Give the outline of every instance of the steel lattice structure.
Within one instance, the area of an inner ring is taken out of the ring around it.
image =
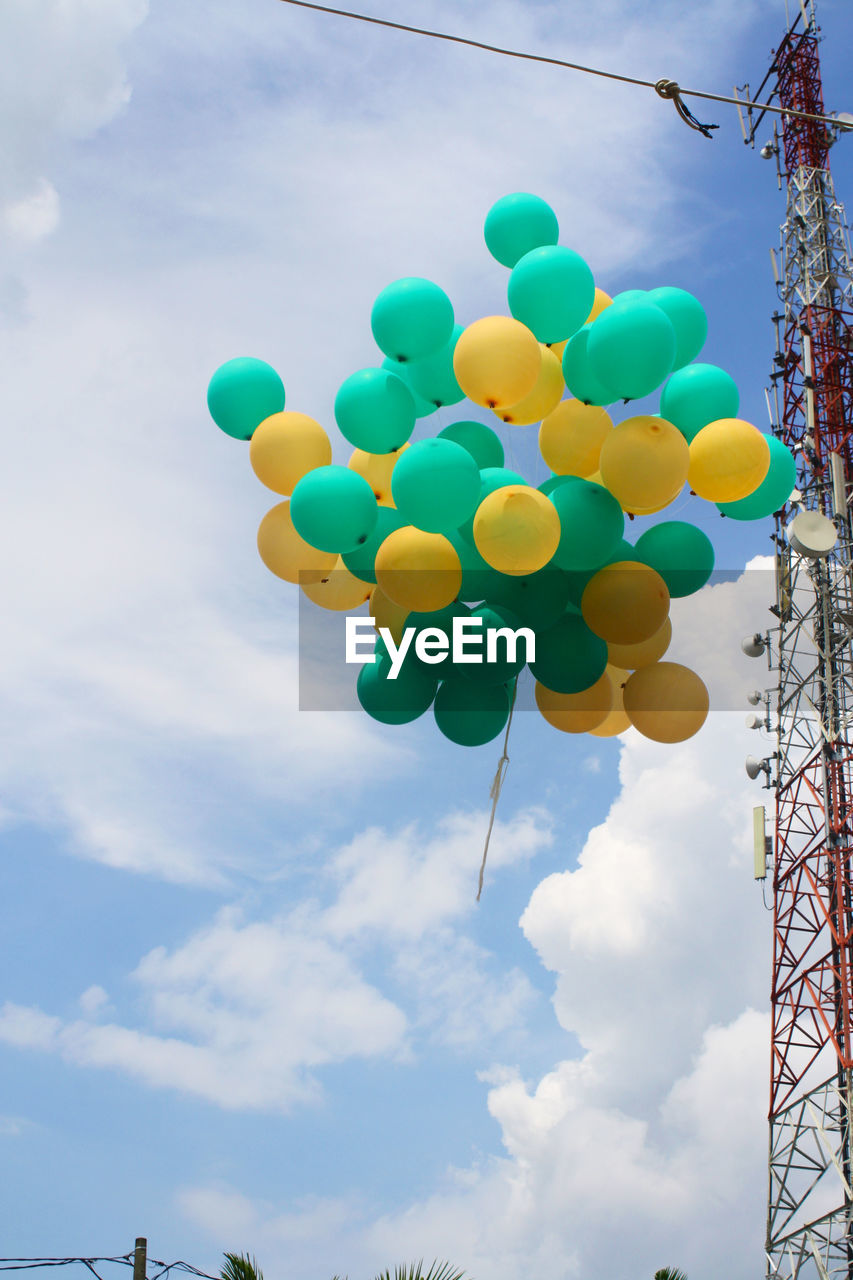
[[[774,765],[773,951],[767,1275],[787,1279],[853,1280],[853,768],[853,544],[849,505],[853,466],[853,275],[843,208],[835,197],[829,166],[829,152],[837,134],[819,122],[783,114],[781,131],[762,154],[776,153],[788,196],[781,236],[780,306],[775,315],[777,347],[771,379],[775,390],[775,433],[797,455],[798,487],[789,506],[777,514],[775,536],[777,595],[768,651],[778,676],[776,707],[778,741]],[[814,4],[787,32],[770,67],[782,108],[824,114]],[[792,518],[802,511],[820,514],[837,540],[827,555],[792,546],[787,533]]]

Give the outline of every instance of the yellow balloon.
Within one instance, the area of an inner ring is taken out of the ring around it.
[[[571,694],[553,692],[537,681],[535,685],[535,697],[538,709],[547,722],[562,732],[571,733],[581,733],[591,731],[603,723],[612,710],[614,698],[613,686],[606,670],[597,682],[582,692]]]
[[[374,621],[375,629],[385,628],[390,631],[396,643],[400,642],[410,610],[397,604],[386,596],[379,586],[375,586],[371,593],[369,603],[369,612]]]
[[[677,743],[692,737],[701,727],[707,716],[709,708],[708,690],[699,676],[687,667],[671,662],[661,662],[636,670],[626,683],[623,693],[625,710],[634,726],[647,738],[664,743]]]
[[[303,540],[293,527],[290,515],[289,500],[275,506],[264,516],[258,529],[257,542],[260,556],[267,568],[278,577],[293,583],[317,582],[331,570],[337,559],[336,554],[318,550]]]
[[[653,569],[637,561],[619,561],[605,566],[592,577],[584,590],[581,602],[581,609],[584,619],[591,630],[609,644],[632,645],[648,640],[662,627],[668,615],[670,598],[668,589],[662,577]]]
[[[662,627],[646,640],[635,644],[624,645],[608,643],[608,658],[613,665],[626,670],[632,671],[659,661],[668,648],[672,637],[672,625],[668,616]]]
[[[347,465],[351,469],[362,475],[372,487],[378,504],[396,508],[391,491],[391,478],[394,467],[401,454],[410,446],[406,442],[399,449],[387,454],[371,454],[359,449],[355,449]]]
[[[505,422],[518,425],[528,425],[540,421],[558,405],[565,390],[561,362],[545,344],[541,344],[541,363],[539,375],[532,391],[516,404],[494,411]]]
[[[596,319],[612,302],[612,298],[607,293],[596,286],[593,305],[585,323],[590,323]]]
[[[475,513],[473,525],[474,541],[481,556],[492,567],[508,575],[525,575],[544,567],[551,559],[558,546],[561,534],[560,521],[556,509],[547,497],[538,490],[525,485],[508,485],[494,491],[483,500]]]
[[[517,404],[535,388],[541,365],[541,348],[533,333],[519,321],[505,316],[489,316],[474,322],[461,333],[454,351],[453,365],[456,378],[465,395],[477,404],[494,409]]]
[[[600,470],[605,485],[627,511],[634,513],[662,508],[676,497],[687,479],[689,458],[687,441],[677,428],[662,418],[649,415],[641,415],[630,418],[616,426],[603,443],[600,456]]]
[[[767,475],[770,462],[770,452],[766,437],[752,424],[734,417],[711,422],[698,432],[689,445],[689,459],[688,481],[692,491],[714,503],[732,502],[744,498],[755,491]]]
[[[410,611],[428,612],[443,608],[456,598],[461,587],[462,573],[459,557],[451,542],[441,534],[429,533],[412,526],[405,526],[390,533],[381,545],[376,557],[375,568],[377,583],[385,596],[397,605]]]
[[[320,607],[332,611],[347,611],[355,609],[368,600],[371,592],[371,586],[350,573],[339,555],[332,569],[316,582],[299,584],[305,595]]]
[[[569,339],[565,339],[556,343],[547,344],[552,353],[553,353],[561,363],[564,351]]]
[[[576,399],[564,400],[542,420],[539,432],[539,447],[541,455],[550,469],[557,474],[590,477],[597,471],[603,443],[613,429],[612,419],[603,408],[586,404]]]
[[[624,685],[628,678],[629,672],[608,665],[605,674],[610,681],[612,690],[613,703],[611,711],[602,723],[589,731],[593,736],[605,738],[618,736],[631,726],[631,722],[624,709],[623,700]]]
[[[323,427],[311,417],[302,413],[285,410],[269,416],[259,424],[252,436],[249,449],[251,466],[261,482],[276,493],[287,495],[291,494],[297,482],[311,470],[332,463],[332,451],[329,439]]]

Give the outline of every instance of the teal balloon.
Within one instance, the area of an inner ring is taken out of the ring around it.
[[[566,572],[568,597],[569,603],[575,606],[580,610],[583,592],[591,579],[603,565],[591,569]],[[615,563],[621,561],[634,561],[638,559],[635,547],[622,537],[618,542],[607,557],[605,564]]]
[[[451,741],[459,745],[472,747],[486,744],[499,735],[506,725],[510,708],[510,694],[505,685],[480,685],[455,675],[441,684],[435,697],[433,709],[436,723],[441,733]]]
[[[416,392],[434,408],[444,407],[457,403],[466,398],[456,379],[453,367],[453,356],[456,345],[463,330],[463,325],[453,325],[450,337],[438,351],[417,361],[413,361],[409,366],[409,382]]]
[[[563,482],[566,478],[563,474],[553,474],[538,486],[538,490],[548,497],[559,484]]]
[[[430,355],[447,343],[453,330],[454,320],[453,308],[448,296],[439,286],[428,280],[417,277],[407,277],[394,282],[383,289],[374,302],[371,314],[371,326],[375,341],[384,354],[398,361],[414,361]]]
[[[607,664],[608,654],[606,642],[592,632],[578,611],[570,609],[551,627],[537,634],[535,661],[529,664],[535,678],[552,691],[562,693],[576,693],[588,688],[600,678]]]
[[[450,440],[433,438],[416,442],[401,454],[392,472],[391,489],[396,507],[407,523],[432,533],[443,533],[453,531],[474,513],[479,501],[480,472],[473,458],[462,446]]]
[[[485,220],[484,233],[487,248],[494,258],[504,266],[511,268],[528,252],[540,246],[556,245],[559,235],[559,224],[553,209],[541,198],[533,194],[517,192],[503,197],[492,206]]]
[[[624,515],[621,505],[605,488],[588,480],[575,477],[563,477],[564,483],[556,485],[548,495],[560,518],[561,538],[552,560],[559,568],[576,571],[601,567],[622,537],[624,530]]]
[[[436,405],[424,399],[413,387],[409,376],[411,365],[393,360],[387,356],[382,363],[382,368],[394,374],[403,381],[408,388],[414,401],[416,419],[428,416],[436,411]]]
[[[383,645],[378,642],[374,662],[366,662],[358,675],[356,689],[358,699],[365,712],[372,718],[384,724],[402,724],[417,720],[432,704],[439,680],[434,670],[405,658],[396,678],[390,679],[391,664]]]
[[[637,300],[645,300],[647,296],[647,291],[639,289],[628,289],[620,292],[614,295],[611,300],[611,305],[620,305],[627,302],[633,302]]]
[[[236,439],[246,440],[250,439],[258,425],[269,416],[282,410],[285,404],[285,391],[281,378],[273,367],[264,361],[250,357],[239,357],[226,362],[215,371],[208,386],[207,399],[209,411],[215,423],[222,431]]]
[[[487,496],[500,488],[512,485],[521,485],[528,486],[528,482],[518,473],[505,467],[489,467],[480,469],[480,488],[476,506],[478,507]],[[463,522],[460,522],[459,532],[467,539],[473,543],[473,515]]]
[[[418,635],[428,629],[440,632],[446,642],[446,655],[439,661],[440,649],[432,653],[436,661],[423,663],[436,674],[437,679],[446,679],[453,671],[452,651],[453,639],[453,619],[460,617],[470,617],[471,609],[460,600],[455,600],[440,610],[426,612],[416,611],[410,612],[405,619],[405,626],[414,630],[414,635],[406,658],[419,662],[423,660],[417,656],[415,647]]]
[[[489,426],[477,421],[465,420],[450,424],[439,431],[438,438],[449,439],[465,448],[472,456],[478,468],[501,467],[504,463],[504,449],[499,437]]]
[[[446,535],[458,554],[462,571],[462,581],[459,593],[459,599],[467,603],[479,603],[495,595],[497,581],[506,576],[500,574],[485,561],[472,541],[465,537],[457,530]]]
[[[737,417],[739,405],[739,392],[736,384],[729,374],[713,364],[696,363],[677,370],[668,380],[661,394],[660,411],[663,418],[678,427],[689,443],[704,426],[719,419]]]
[[[519,674],[526,664],[528,653],[528,637],[515,634],[526,625],[513,613],[500,605],[485,603],[470,611],[472,619],[481,619],[482,638],[480,645],[475,645],[476,632],[471,633],[471,642],[466,646],[470,655],[479,655],[483,661],[465,663],[457,662],[454,669],[460,676],[478,685],[504,685]],[[489,661],[488,637],[490,632],[494,639],[494,655]],[[503,636],[500,632],[510,633]]]
[[[376,555],[382,543],[392,532],[408,523],[394,507],[378,506],[376,514],[376,522],[372,532],[364,543],[352,550],[343,554],[342,558],[346,567],[354,576],[367,583],[376,583],[375,566]]]
[[[563,352],[562,365],[564,379],[569,390],[574,397],[586,404],[602,406],[610,403],[616,398],[612,390],[603,384],[599,378],[593,373],[588,354],[588,342],[591,325],[585,325],[570,338]]]
[[[647,298],[664,311],[673,326],[676,338],[676,350],[673,366],[676,370],[690,363],[700,352],[707,336],[708,325],[706,312],[699,301],[689,292],[676,287],[667,286],[653,289],[647,293]]]
[[[512,575],[497,574],[490,599],[509,610],[526,626],[532,627],[537,633],[553,625],[563,614],[569,601],[569,575],[552,563],[534,573],[525,575]]]
[[[676,335],[670,320],[658,306],[642,298],[606,308],[590,326],[588,341],[588,357],[592,373],[606,387],[611,389],[610,400],[619,398],[626,400],[642,398],[656,389],[672,371],[676,348]]]
[[[664,580],[672,597],[688,596],[699,590],[709,579],[714,567],[714,547],[704,532],[688,522],[666,521],[650,527],[638,538],[635,550],[636,558],[653,568]]]
[[[553,245],[534,249],[523,256],[513,269],[509,279],[507,293],[509,306],[512,316],[528,327],[541,343],[559,342],[572,336],[586,321],[595,299],[595,286],[592,273],[586,262],[576,252],[564,246]]]
[[[763,518],[777,511],[785,505],[796,485],[797,477],[795,459],[787,447],[774,436],[766,436],[770,451],[770,466],[765,479],[753,493],[736,502],[717,504],[723,515],[738,520],[751,520]]]
[[[295,531],[312,546],[326,552],[343,554],[365,545],[373,532],[378,518],[378,506],[372,488],[362,476],[346,467],[330,465],[313,469],[300,479],[294,489],[290,501],[290,514]]]
[[[387,369],[369,368],[358,371],[345,380],[338,391],[334,405],[335,418],[342,435],[355,447],[370,453],[390,453],[400,448],[411,437],[415,421],[415,408],[412,394],[402,379]]]

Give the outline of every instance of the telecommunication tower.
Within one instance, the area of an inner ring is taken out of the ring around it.
[[[768,87],[785,112],[760,154],[776,158],[779,182],[788,193],[779,260],[773,255],[780,303],[773,316],[777,340],[769,401],[773,430],[797,457],[797,489],[775,522],[776,599],[772,629],[743,643],[747,654],[766,652],[779,684],[765,696],[776,717],[777,751],[764,761],[748,760],[749,776],[765,775],[767,788],[774,790],[772,1030],[769,1120],[769,1184],[766,1243],[767,1275],[792,1280],[853,1280],[853,647],[853,542],[850,507],[853,478],[853,271],[843,207],[835,196],[829,164],[830,147],[853,120],[839,115],[837,128],[787,111],[824,116],[819,57],[819,30],[812,1],[788,28],[755,99]],[[745,140],[752,144],[765,112],[750,106],[744,121]],[[763,865],[765,843],[760,818],[756,847]]]

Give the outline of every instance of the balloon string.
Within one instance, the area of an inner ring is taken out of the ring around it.
[[[516,677],[513,686],[510,708],[503,745],[503,753],[499,761],[495,775],[490,788],[490,798],[493,800],[488,828],[486,835],[479,873],[476,901],[479,902],[483,888],[486,861],[498,803],[509,763],[508,748],[508,742],[513,716],[517,690],[518,677]]]

